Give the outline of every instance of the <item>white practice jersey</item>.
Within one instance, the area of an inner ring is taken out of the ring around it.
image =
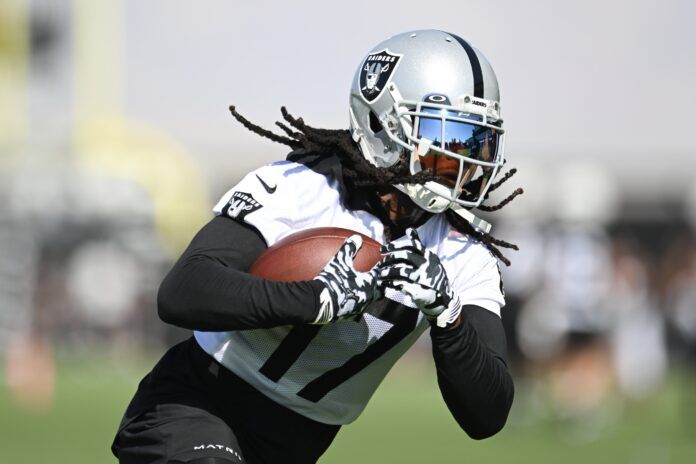
[[[284,326],[268,329],[221,332],[195,332],[196,339],[202,348],[222,364],[271,399],[309,418],[328,424],[346,424],[357,418],[380,383],[394,364],[429,326],[419,310],[396,302],[408,304],[401,294],[393,293],[386,299],[371,304],[360,319],[340,321],[321,326]],[[300,164],[284,161],[262,167],[250,173],[224,195],[214,209],[216,215],[223,214],[254,226],[261,234],[269,247],[290,234],[317,227],[337,227],[357,231],[383,243],[383,226],[377,218],[364,211],[349,211],[341,205],[337,185],[327,178]],[[500,275],[496,259],[482,244],[454,230],[441,213],[432,217],[417,230],[424,245],[439,256],[451,282],[463,305],[477,305],[499,315],[504,302]]]

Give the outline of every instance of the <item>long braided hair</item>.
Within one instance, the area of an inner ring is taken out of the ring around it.
[[[234,118],[249,130],[272,141],[286,145],[295,150],[302,150],[323,157],[337,156],[340,161],[346,189],[390,187],[396,184],[422,184],[429,181],[441,179],[430,170],[426,170],[410,175],[407,156],[402,155],[398,162],[390,167],[378,168],[366,160],[347,129],[324,129],[312,127],[306,124],[302,118],[295,118],[282,106],[281,111],[285,123],[278,121],[274,123],[287,135],[280,135],[256,125],[237,112],[235,106],[229,106],[230,111]],[[461,233],[468,235],[484,244],[489,251],[509,267],[511,261],[501,253],[499,247],[517,250],[517,245],[496,238],[475,228],[466,220],[450,209],[445,212],[446,217],[451,226]],[[490,206],[480,205],[478,209],[489,212],[497,211],[524,192],[518,188],[498,204]],[[484,178],[482,176],[465,185],[465,189],[462,193],[462,199],[472,198],[480,188]],[[516,169],[511,169],[499,180],[491,185],[484,199],[516,173]]]

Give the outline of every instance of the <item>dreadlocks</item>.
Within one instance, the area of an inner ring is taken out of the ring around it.
[[[280,108],[285,123],[276,121],[276,125],[287,135],[280,135],[254,124],[237,112],[235,106],[229,106],[230,111],[234,118],[250,131],[276,142],[289,146],[294,150],[302,150],[319,155],[319,160],[323,157],[337,156],[341,163],[345,185],[348,190],[367,187],[390,187],[396,184],[423,184],[429,181],[441,179],[430,170],[425,170],[412,175],[409,170],[407,156],[402,156],[396,164],[390,167],[379,168],[368,162],[359,149],[348,130],[342,129],[324,129],[312,127],[306,124],[302,118],[295,118],[284,107]],[[502,247],[517,250],[518,246],[494,237],[473,227],[470,223],[450,209],[445,212],[448,221],[455,229],[480,241],[499,259],[509,267],[510,261],[502,253],[498,247]],[[478,209],[491,212],[499,210],[524,191],[519,188],[496,205],[490,206],[480,205]],[[475,191],[479,191],[485,177],[481,176],[467,184],[462,198],[473,197]],[[511,169],[498,181],[491,185],[484,199],[516,173],[516,169]],[[308,167],[312,167],[309,163],[305,163]]]

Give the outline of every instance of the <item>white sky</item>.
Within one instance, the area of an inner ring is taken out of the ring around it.
[[[435,28],[451,31],[469,40],[490,59],[499,77],[508,138],[507,151],[510,162],[588,159],[604,163],[629,183],[647,182],[651,190],[684,184],[696,167],[691,110],[696,104],[696,73],[694,20],[696,9],[694,1],[596,0],[565,2],[547,0],[525,1],[356,1],[350,2],[306,1],[281,2],[216,0],[130,0],[125,2],[124,92],[127,114],[161,127],[181,141],[206,166],[212,181],[223,182],[215,175],[229,168],[239,172],[281,157],[286,150],[249,133],[231,119],[226,108],[232,102],[252,120],[270,127],[277,118],[282,104],[314,126],[346,128],[348,93],[351,79],[360,59],[374,44],[391,35],[410,29]]]

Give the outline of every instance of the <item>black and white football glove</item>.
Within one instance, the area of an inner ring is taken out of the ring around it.
[[[362,245],[362,237],[358,235],[353,235],[346,240],[334,257],[315,278],[325,284],[325,288],[320,295],[320,310],[313,324],[325,324],[340,319],[346,319],[361,314],[367,305],[381,296],[376,277],[375,271],[365,272],[359,272],[354,268],[353,259]]]
[[[428,319],[432,320],[440,327],[445,327],[457,320],[462,309],[458,298],[451,289],[446,272],[437,255],[427,249],[420,240],[415,229],[409,228],[406,232],[407,241],[400,243],[392,242],[382,247],[381,252],[385,256],[376,267],[379,285],[383,288],[392,288],[407,295]]]

